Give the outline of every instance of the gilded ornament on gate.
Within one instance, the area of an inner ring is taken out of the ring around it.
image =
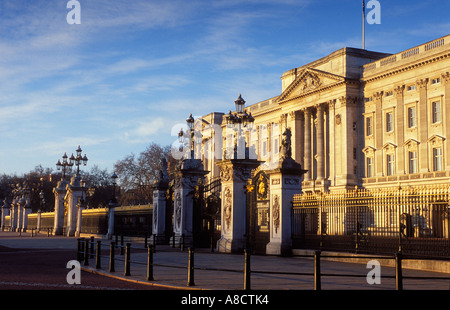
[[[257,189],[258,187],[257,198],[260,199],[266,199],[267,197],[267,181],[265,177],[261,174],[257,182]]]

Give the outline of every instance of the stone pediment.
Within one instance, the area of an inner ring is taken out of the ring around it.
[[[366,156],[373,156],[374,152],[375,154],[376,149],[370,146],[365,147],[362,151]]]
[[[295,79],[276,100],[279,103],[307,95],[327,88],[332,87],[345,82],[345,78],[337,75],[322,71],[310,68],[306,68],[301,71],[300,72]]]

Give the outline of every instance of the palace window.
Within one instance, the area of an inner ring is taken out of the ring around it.
[[[413,151],[408,153],[409,168],[409,172],[410,174],[417,173],[417,152],[415,151]]]
[[[416,86],[414,85],[409,85],[411,86],[407,86],[407,91],[411,91],[416,89]]]
[[[441,114],[440,101],[435,101],[433,102],[432,103],[432,123],[436,123],[441,121]]]
[[[372,135],[372,117],[367,117],[366,120],[366,136],[368,136]]]
[[[439,84],[441,82],[440,78],[436,78],[431,80],[431,85],[435,84]]]
[[[374,176],[374,162],[373,157],[368,157],[366,160],[366,176],[369,178]]]
[[[386,132],[392,132],[393,130],[393,114],[392,112],[388,112],[387,114],[386,112]]]
[[[414,107],[409,107],[407,112],[408,114],[408,128],[411,128],[416,126],[416,108]]]
[[[386,155],[386,172],[387,176],[390,176],[394,174],[394,155],[390,154]]]
[[[439,171],[443,170],[443,163],[442,148],[433,148],[433,171]]]

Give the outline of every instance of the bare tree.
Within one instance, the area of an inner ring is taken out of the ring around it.
[[[146,149],[146,150],[140,153],[137,158],[135,154],[131,154],[119,161],[114,165],[115,171],[119,178],[119,182],[121,190],[121,196],[120,200],[121,204],[139,204],[150,203],[152,200],[152,186],[158,178],[160,169],[162,169],[164,160],[166,163],[174,161],[171,155],[171,150],[170,146],[161,146],[155,143],[151,143]]]

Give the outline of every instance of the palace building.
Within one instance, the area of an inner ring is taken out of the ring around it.
[[[371,188],[448,183],[450,175],[450,35],[435,40],[396,54],[388,54],[346,47],[305,65],[286,71],[281,77],[281,92],[278,96],[246,106],[245,112],[255,120],[243,133],[227,125],[224,120],[228,114],[215,112],[202,117],[202,158],[205,170],[209,171],[207,178],[211,180],[219,175],[220,171],[215,163],[232,150],[243,146],[237,142],[240,133],[245,139],[248,149],[244,155],[254,155],[261,162],[262,168],[278,158],[283,133],[287,127],[291,132],[292,157],[307,171],[303,177],[302,192],[322,192],[360,188]]]

